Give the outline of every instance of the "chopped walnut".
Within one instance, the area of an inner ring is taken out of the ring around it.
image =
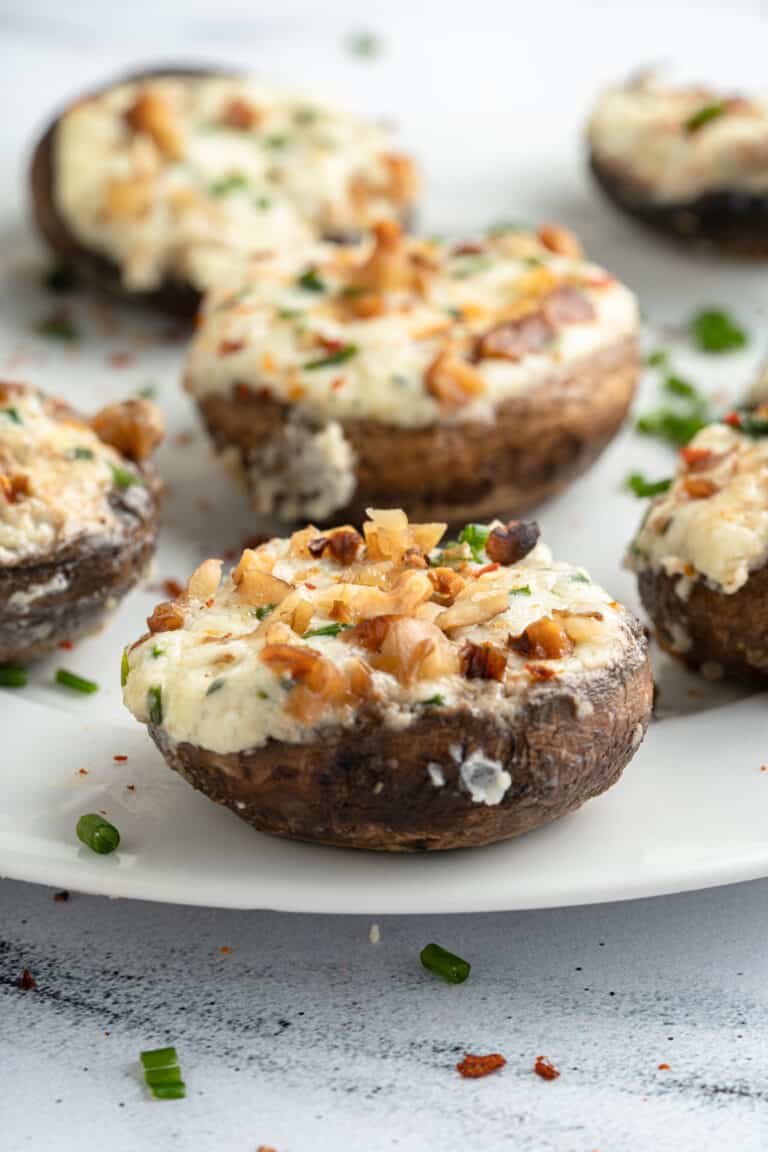
[[[30,477],[22,472],[11,476],[0,474],[0,488],[6,501],[10,504],[15,504],[25,497],[31,495]]]
[[[520,636],[509,635],[507,643],[509,648],[524,656],[531,656],[537,659],[559,659],[570,654],[574,646],[565,629],[556,621],[547,617],[543,617],[528,626]]]
[[[91,421],[91,426],[101,441],[108,444],[126,458],[138,462],[147,459],[163,439],[165,431],[164,419],[161,411],[155,404],[143,398],[132,398],[123,402],[106,406],[96,413]]]
[[[482,377],[470,363],[461,357],[449,346],[438,353],[425,372],[424,379],[426,390],[437,399],[440,404],[449,409],[461,408],[486,391],[486,385]]]
[[[246,550],[232,575],[240,599],[249,606],[256,607],[279,604],[292,592],[292,585],[276,577],[256,566],[250,559],[253,555]]]
[[[539,227],[537,234],[540,241],[546,248],[556,254],[577,259],[583,258],[583,248],[576,234],[568,228],[555,224],[546,224]]]
[[[105,189],[103,205],[104,214],[109,219],[117,221],[139,219],[148,213],[152,202],[152,183],[146,179],[133,177],[110,180]]]
[[[263,119],[263,112],[249,101],[241,97],[235,97],[226,104],[221,113],[220,122],[227,127],[237,130],[247,131],[259,125]]]
[[[366,261],[358,267],[351,278],[350,287],[359,286],[378,293],[383,293],[409,289],[411,285],[412,273],[408,250],[400,225],[395,220],[382,220],[373,227],[374,247]]]
[[[401,204],[413,203],[419,192],[419,178],[417,169],[410,157],[400,153],[391,153],[383,156],[382,159],[387,171],[387,180],[383,190],[385,194]]]
[[[474,679],[495,680],[503,683],[506,672],[507,662],[504,652],[496,645],[490,642],[479,644],[467,641],[462,648],[460,657],[462,674],[467,679]]]
[[[502,359],[517,361],[532,353],[540,351],[552,343],[556,335],[556,328],[541,309],[516,318],[505,321],[495,326],[479,338],[475,347],[475,355],[477,359]]]
[[[562,284],[544,298],[543,303],[543,311],[546,318],[549,322],[556,326],[569,323],[588,323],[594,321],[596,317],[596,311],[594,305],[584,291],[572,284]]]
[[[712,480],[706,477],[700,476],[686,476],[682,482],[682,485],[686,495],[692,499],[706,499],[716,494],[719,489],[716,483]]]
[[[184,615],[180,606],[172,602],[162,602],[156,606],[147,621],[148,628],[152,634],[178,630],[182,628],[184,623]]]
[[[436,567],[428,570],[428,576],[434,587],[433,599],[438,603],[447,607],[454,603],[455,599],[463,590],[466,584],[464,577],[450,567]]]
[[[485,547],[486,553],[491,561],[504,565],[512,565],[517,563],[530,553],[536,545],[540,536],[540,530],[537,521],[527,521],[511,520],[507,524],[494,527],[489,534]]]
[[[349,566],[356,560],[359,552],[364,545],[363,539],[355,529],[350,527],[340,527],[325,535],[318,536],[309,541],[307,546],[311,556],[318,558],[326,552],[341,566]]]
[[[183,138],[180,122],[175,110],[168,98],[155,88],[146,87],[140,93],[134,103],[125,114],[126,121],[134,131],[144,133],[152,139],[163,155],[172,160],[180,160],[183,154]]]
[[[218,559],[208,559],[201,564],[190,577],[187,584],[187,592],[190,596],[204,600],[214,595],[218,589],[221,579],[222,561]]]

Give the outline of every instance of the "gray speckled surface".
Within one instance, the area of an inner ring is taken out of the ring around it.
[[[384,1149],[541,1152],[691,1152],[712,1148],[757,1152],[768,1145],[766,1067],[768,1012],[768,883],[760,882],[685,896],[580,909],[486,916],[381,919],[381,942],[369,943],[370,920],[175,908],[78,896],[56,904],[50,890],[8,882],[0,884],[0,1145],[4,1152],[108,1146],[111,1152],[182,1149],[192,1152],[255,1152],[261,1142],[283,1152],[378,1152]],[[138,1081],[138,1051],[171,1041],[178,1049],[189,1095],[183,1102],[152,1102]],[[419,968],[418,951],[430,938],[456,950],[475,965],[469,981],[461,987],[447,986]],[[485,1081],[462,1081],[453,1066],[465,1051],[504,1053],[508,1066]],[[547,1084],[532,1073],[533,1059],[546,1054],[562,1072],[559,1080]],[[25,993],[16,986],[25,965],[39,986]]]

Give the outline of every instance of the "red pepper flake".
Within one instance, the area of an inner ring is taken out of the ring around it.
[[[316,590],[316,585],[313,584],[309,582],[305,582],[304,586],[308,589],[311,590]]]
[[[557,1079],[561,1074],[554,1065],[548,1059],[543,1056],[537,1056],[534,1065],[534,1072],[543,1079],[551,1081]]]
[[[665,1062],[658,1064],[658,1070],[663,1071],[670,1070],[670,1065]]]
[[[245,346],[245,342],[241,340],[224,339],[220,341],[218,348],[218,354],[222,357],[235,354],[243,350]]]
[[[679,454],[684,463],[689,467],[702,463],[709,458],[712,454],[710,450],[705,448],[686,445],[680,449]]]
[[[329,388],[333,391],[337,391],[341,389],[345,384],[345,379],[343,376],[339,376],[332,381]]]
[[[112,756],[114,762],[122,763],[128,761],[128,756],[123,754],[116,754]]]
[[[474,574],[477,578],[484,574],[495,571],[500,567],[499,563],[492,563],[486,565],[481,568]]]
[[[54,902],[60,903],[64,903],[69,901],[70,895],[69,891],[65,890],[62,890],[54,893],[53,898]]]
[[[506,1058],[498,1053],[483,1055],[465,1054],[464,1060],[456,1065],[456,1069],[462,1077],[471,1079],[484,1077],[501,1068],[506,1064]]]
[[[232,953],[232,947],[225,945],[219,948],[219,952],[224,955],[228,955]]]
[[[176,599],[182,595],[184,588],[182,584],[176,580],[170,578],[162,581],[162,587],[165,594],[171,599]]]
[[[215,601],[216,600],[212,597],[205,601],[205,606],[209,608],[210,608],[214,605]]]
[[[78,772],[79,775],[84,776],[88,774],[88,770],[84,768],[79,768]]]
[[[25,967],[18,981],[18,986],[21,990],[26,991],[37,989],[37,984],[31,974],[30,970]]]
[[[326,337],[322,335],[318,335],[316,341],[317,344],[330,354],[334,354],[344,347],[344,342],[338,339]]]
[[[75,646],[73,641],[69,640],[64,640],[59,643],[58,647],[63,650],[69,651],[73,650]]]
[[[740,428],[742,424],[742,418],[740,413],[736,411],[732,411],[724,417],[724,423],[736,428]]]
[[[135,362],[136,358],[133,353],[123,351],[114,353],[110,355],[109,360],[110,365],[117,369],[125,368],[130,366]]]
[[[768,771],[768,765],[764,764],[760,766],[760,771],[764,773]]]

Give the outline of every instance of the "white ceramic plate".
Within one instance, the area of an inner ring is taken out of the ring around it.
[[[663,659],[656,659],[661,713],[619,785],[575,815],[519,841],[475,851],[403,858],[321,849],[269,839],[204,799],[168,770],[146,734],[120,706],[119,665],[122,646],[136,638],[161,590],[150,585],[131,594],[103,633],[33,669],[27,690],[0,692],[3,745],[0,760],[0,875],[110,895],[212,905],[322,912],[393,913],[511,909],[629,898],[768,875],[768,798],[766,697],[700,681]],[[408,86],[383,82],[381,73],[372,78],[377,99],[402,122],[412,145],[424,151],[433,182],[425,223],[431,228],[468,228],[503,217],[568,220],[582,233],[590,252],[634,286],[655,325],[682,321],[700,304],[725,302],[757,332],[766,291],[761,269],[693,258],[661,246],[602,206],[585,184],[575,135],[584,109],[541,103],[536,135],[519,129],[517,141],[503,150],[508,125],[485,122],[485,134],[469,133],[477,110],[461,96],[448,134],[440,87],[409,97]],[[9,180],[0,228],[0,371],[65,395],[85,410],[154,382],[171,430],[159,462],[169,486],[163,533],[152,584],[168,578],[183,580],[202,557],[238,550],[244,537],[261,528],[216,470],[178,381],[184,346],[169,322],[117,312],[83,296],[65,300],[84,339],[70,347],[30,336],[31,327],[58,304],[38,284],[45,261],[22,223],[18,182]],[[583,565],[619,598],[636,606],[633,580],[619,565],[643,507],[620,490],[623,477],[635,467],[662,476],[674,466],[671,451],[626,432],[589,475],[539,515],[555,553]],[[17,158],[44,109],[69,90],[60,57],[53,51],[47,63],[48,88],[29,82],[32,60],[11,61],[10,91],[19,96],[6,121],[11,155]],[[698,359],[680,345],[675,365],[727,399],[741,394],[762,354],[756,339],[745,355]],[[103,809],[122,831],[121,849],[113,856],[97,857],[79,845],[74,830],[80,813]],[[63,665],[101,682],[101,692],[87,699],[69,695],[51,683],[55,667]],[[340,63],[345,88],[371,104],[367,75]],[[453,134],[471,142],[469,153],[456,157]],[[654,403],[656,384],[649,379],[639,405]],[[586,98],[583,68],[570,79]],[[524,164],[503,158],[515,146]],[[176,438],[191,431],[194,438],[182,448]]]

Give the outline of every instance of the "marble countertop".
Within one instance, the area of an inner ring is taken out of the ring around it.
[[[765,1037],[768,1026],[768,881],[620,905],[480,916],[381,918],[378,944],[368,938],[373,920],[190,909],[77,896],[59,903],[51,890],[5,881],[0,886],[0,1142],[3,1152],[51,1149],[64,1152],[99,1146],[113,1151],[256,1152],[261,1144],[278,1152],[423,1152],[496,1152],[698,1152],[715,1149],[763,1152],[768,1132]],[[189,1092],[184,1101],[152,1102],[141,1084],[137,1061],[140,1049],[175,1043]],[[472,961],[473,973],[463,986],[446,985],[420,967],[419,950],[434,939]],[[502,1052],[508,1065],[485,1080],[463,1081],[453,1068],[464,1052]],[[531,1071],[538,1054],[552,1059],[562,1076],[548,1083]],[[27,966],[38,986],[23,992],[17,982]]]

